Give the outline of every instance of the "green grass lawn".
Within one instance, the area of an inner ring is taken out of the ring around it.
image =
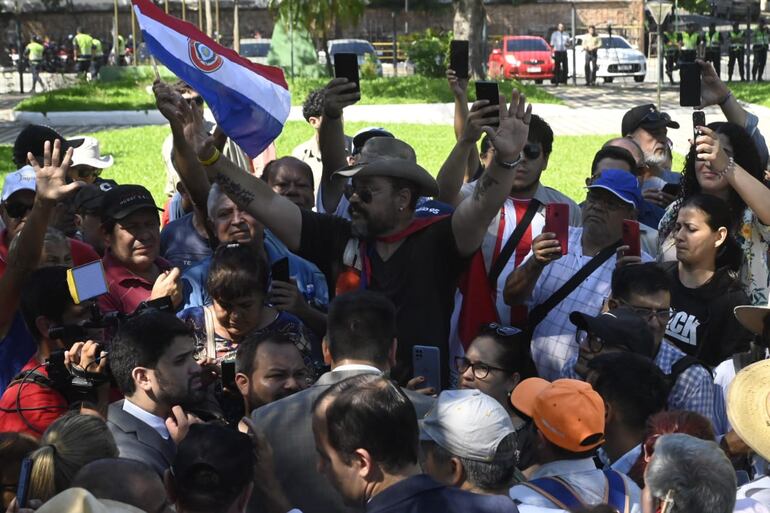
[[[745,102],[752,103],[768,107],[770,107],[770,83],[766,82],[761,83],[747,82],[733,82],[728,84],[729,87],[737,99]]]
[[[17,110],[40,112],[77,111],[132,110],[147,110],[155,108],[154,97],[147,92],[147,86],[151,84],[150,79],[124,80],[110,82],[84,82],[71,87],[38,94],[23,101],[17,106]],[[395,78],[381,78],[361,81],[362,97],[360,104],[448,103],[454,101],[445,79],[412,76]],[[501,82],[500,89],[502,94],[509,97],[514,86],[525,93],[530,101],[536,103],[561,103],[561,101],[541,88],[531,84],[523,84],[513,81]],[[292,95],[292,105],[301,105],[309,92],[326,84],[329,79],[297,79],[289,84]],[[469,87],[471,100],[475,99],[475,89],[473,83]]]
[[[131,183],[142,184],[150,190],[159,205],[164,204],[165,167],[160,154],[163,141],[170,132],[166,126],[153,126],[103,131],[92,134],[100,140],[102,154],[111,154],[115,159],[115,165],[104,172],[103,176],[124,184]],[[544,183],[563,192],[578,202],[586,197],[583,188],[594,154],[611,135],[594,135],[590,136],[560,136],[556,138],[548,167],[542,178]],[[387,126],[398,137],[411,144],[415,149],[420,164],[435,176],[455,142],[451,126],[404,124],[392,124]],[[303,122],[289,122],[276,142],[278,155],[288,155],[295,146],[311,137],[313,128]],[[0,148],[0,162],[6,163],[0,176],[11,170],[11,146],[3,144]],[[351,135],[368,123],[348,123],[345,131]],[[674,170],[682,169],[683,157],[677,154],[674,163]]]

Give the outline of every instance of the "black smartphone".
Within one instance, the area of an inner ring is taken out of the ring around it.
[[[675,183],[666,183],[661,190],[665,193],[674,196],[678,196],[681,191],[681,184]]]
[[[358,55],[353,53],[338,53],[334,55],[334,67],[335,77],[343,77],[356,84],[355,92],[360,92],[359,70],[358,59]]]
[[[457,78],[462,79],[467,79],[469,75],[469,42],[461,40],[452,40],[450,43],[450,67],[455,73]]]
[[[680,106],[691,107],[696,107],[700,105],[701,101],[701,69],[699,63],[681,63],[680,70]]]
[[[223,387],[230,388],[235,388],[235,360],[226,360],[221,362],[222,376],[222,383]]]
[[[271,279],[274,281],[289,282],[290,278],[289,263],[288,258],[285,257],[278,260],[272,265],[271,270]]]
[[[26,508],[28,500],[31,473],[33,462],[31,458],[24,458],[21,464],[21,468],[16,492],[17,506],[20,508]]]
[[[498,83],[494,81],[475,81],[476,100],[488,100],[490,105],[499,105],[499,90]],[[497,117],[497,114],[492,113],[485,117]],[[490,126],[497,126],[499,123],[495,123]]]
[[[702,111],[698,110],[693,112],[692,116],[693,126],[693,143],[700,134],[696,127],[701,126],[706,126],[705,113]]]

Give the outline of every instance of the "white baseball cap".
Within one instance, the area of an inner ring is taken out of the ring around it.
[[[453,455],[477,461],[488,462],[494,460],[498,446],[504,438],[515,431],[509,414],[501,404],[491,397],[477,390],[465,389],[467,390],[449,390],[441,392],[434,406],[420,422],[420,440],[432,441]]]
[[[89,136],[84,136],[81,145],[74,149],[71,166],[86,165],[100,169],[104,169],[113,165],[113,158],[111,155],[103,156],[100,155],[99,144],[98,140]]]
[[[22,190],[30,190],[34,192],[36,191],[36,178],[34,169],[30,165],[26,165],[18,170],[8,174],[5,178],[2,190],[1,201],[5,202],[15,193]]]

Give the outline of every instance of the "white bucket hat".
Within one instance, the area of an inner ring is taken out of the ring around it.
[[[103,156],[100,155],[99,144],[98,140],[92,137],[86,136],[80,146],[74,149],[71,166],[86,165],[100,169],[104,169],[113,165],[113,158],[111,155]]]

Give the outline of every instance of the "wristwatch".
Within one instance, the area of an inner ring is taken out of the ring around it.
[[[513,161],[509,162],[505,162],[500,160],[496,154],[495,158],[495,162],[500,166],[507,169],[511,170],[513,169],[524,160],[523,152],[520,152],[518,158]]]

